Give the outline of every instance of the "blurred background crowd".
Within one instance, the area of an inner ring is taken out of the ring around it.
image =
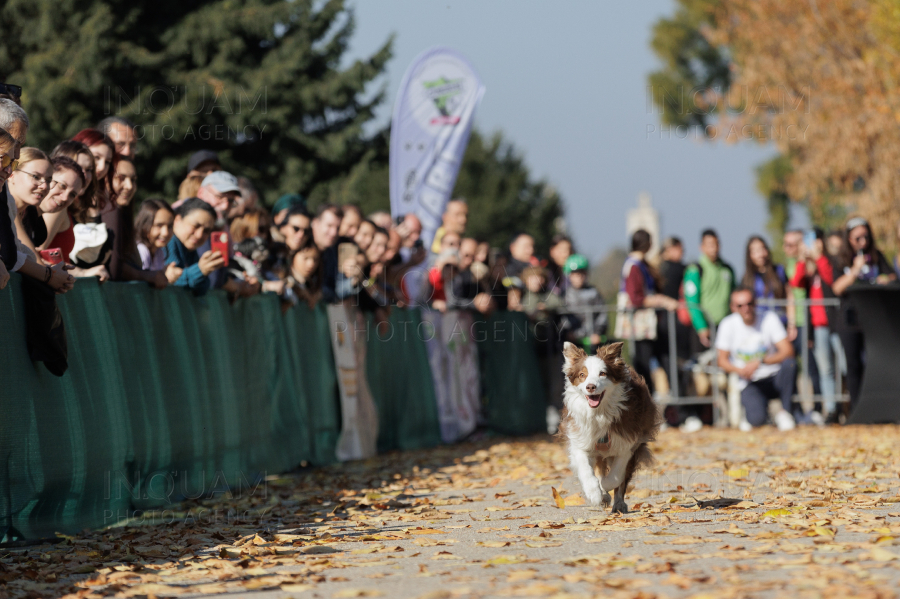
[[[4,83],[0,103],[0,178],[9,210],[0,212],[0,285],[5,286],[12,271],[64,295],[87,276],[104,281],[143,281],[156,288],[185,287],[198,296],[220,288],[237,299],[265,292],[280,296],[285,310],[296,304],[352,302],[384,321],[393,306],[420,306],[439,311],[472,310],[486,317],[497,310],[523,311],[529,316],[550,407],[549,427],[554,429],[562,390],[560,371],[562,342],[570,341],[592,351],[613,337],[632,340],[632,363],[661,401],[671,389],[670,372],[683,372],[713,348],[724,353],[715,360],[721,369],[737,373],[744,382],[741,398],[748,415],[741,425],[760,425],[767,419],[750,409],[753,392],[772,398],[787,397],[775,421],[786,429],[795,422],[836,423],[841,418],[834,372],[842,371],[851,407],[858,396],[864,365],[865,343],[850,303],[816,301],[840,299],[853,284],[880,285],[897,280],[896,269],[879,250],[866,219],[850,218],[840,230],[789,230],[780,241],[786,262],[778,265],[764,237],[755,235],[746,242],[745,262],[736,270],[719,256],[720,239],[713,229],[702,231],[697,261],[685,263],[685,242],[675,236],[664,239],[660,253],[652,252],[654,239],[644,228],[633,233],[629,252],[617,280],[618,294],[606,297],[589,281],[590,263],[563,233],[551,238],[547,256],[536,255],[534,237],[527,233],[514,234],[505,247],[493,247],[487,240],[468,235],[469,208],[464,198],[449,201],[432,245],[424,247],[421,222],[412,214],[396,219],[382,210],[366,214],[358,205],[321,203],[312,211],[301,194],[283,194],[270,209],[263,206],[251,179],[224,170],[216,152],[201,149],[187,159],[176,198],[147,198],[136,206],[138,147],[134,124],[122,117],[109,117],[48,149],[28,146],[29,117],[19,104],[21,89]],[[796,363],[805,343],[811,352],[806,369],[821,405],[806,413],[790,404],[796,382]],[[694,431],[710,416],[697,406],[680,406],[666,412],[669,423]],[[740,346],[753,333],[766,338],[750,340],[766,347],[755,368]],[[743,313],[742,330],[725,325]],[[777,373],[793,368],[786,384]],[[671,335],[675,337],[676,354],[669,352]],[[766,364],[767,354],[779,357],[775,364]]]

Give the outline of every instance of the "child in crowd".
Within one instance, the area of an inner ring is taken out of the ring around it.
[[[521,302],[523,311],[537,324],[542,324],[557,310],[563,305],[559,297],[546,289],[547,279],[547,274],[544,268],[537,266],[529,266],[524,269],[521,277],[525,287]]]
[[[433,266],[428,273],[428,279],[429,287],[425,290],[429,293],[428,298],[432,307],[442,312],[447,310],[447,290],[451,285],[459,263],[459,249],[461,242],[461,236],[454,232],[448,232],[443,235],[440,244],[440,252]]]
[[[566,309],[597,308],[604,306],[604,301],[598,290],[587,282],[589,263],[585,256],[578,254],[573,254],[565,261],[563,271],[568,277],[568,284],[565,288],[564,299]],[[598,348],[602,344],[607,331],[608,317],[606,312],[584,313],[567,314],[563,324],[570,341],[581,347],[592,356]]]
[[[321,290],[323,277],[321,257],[318,249],[310,237],[305,244],[300,248],[292,252],[289,259],[290,265],[290,274],[286,277],[284,290],[282,297],[284,301],[283,306],[284,311],[304,300],[312,309],[322,296]]]
[[[173,236],[173,226],[175,215],[168,203],[163,200],[155,198],[149,198],[143,202],[135,218],[135,235],[137,242],[137,250],[141,260],[141,268],[145,271],[165,271],[166,277],[170,284],[174,284],[182,274],[182,269],[173,263],[166,264],[167,252],[167,247]]]
[[[547,415],[548,432],[555,434],[559,421],[559,413],[562,408],[563,378],[560,374],[563,364],[556,311],[562,308],[562,299],[549,288],[547,270],[539,266],[527,266],[521,273],[521,278],[525,288],[521,301],[522,309],[528,316],[531,323],[533,343],[538,360],[538,365],[543,385],[544,395],[548,400]]]
[[[204,295],[211,286],[209,275],[224,265],[224,258],[219,251],[208,250],[201,257],[196,250],[204,245],[212,232],[217,216],[215,210],[206,202],[197,198],[190,198],[180,205],[175,214],[173,225],[174,234],[167,247],[168,255],[166,260],[183,269],[181,276],[175,281],[174,285],[187,287],[193,290],[196,295]]]
[[[372,221],[365,219],[359,225],[353,240],[362,252],[366,251],[371,243],[377,227]]]

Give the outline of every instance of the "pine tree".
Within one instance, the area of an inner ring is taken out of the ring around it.
[[[535,238],[537,254],[546,256],[550,239],[557,231],[557,222],[564,214],[561,196],[547,181],[535,181],[518,150],[498,132],[488,140],[473,128],[452,196],[465,198],[469,206],[469,222],[467,234],[489,241],[494,247],[506,248],[512,236],[518,232],[528,233]],[[347,178],[317,189],[311,202],[328,201],[339,204],[354,203],[361,206],[365,214],[378,210],[390,210],[388,159],[388,137],[386,131],[384,137],[379,139],[371,152],[350,174]]]
[[[550,239],[557,231],[557,221],[564,213],[561,197],[556,189],[545,180],[534,180],[520,152],[498,132],[487,139],[473,129],[452,196],[465,198],[469,206],[469,221],[468,234],[489,241],[493,247],[506,248],[514,234],[521,232],[534,236],[536,254],[546,256],[549,249]]]
[[[23,103],[32,121],[29,143],[48,150],[64,139],[114,113],[131,119],[138,125],[140,195],[161,193],[173,200],[191,154],[200,149],[217,150],[227,171],[252,178],[269,204],[285,192],[308,193],[321,184],[342,178],[368,154],[371,143],[362,130],[384,98],[384,89],[372,91],[369,85],[382,73],[391,55],[391,38],[370,57],[340,68],[354,28],[354,17],[343,0],[216,0],[197,2],[130,0],[9,0],[0,9],[0,61],[5,81],[24,85]]]

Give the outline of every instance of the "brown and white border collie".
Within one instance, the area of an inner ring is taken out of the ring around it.
[[[568,341],[564,346],[565,410],[560,430],[566,438],[571,465],[581,484],[587,500],[593,506],[609,506],[611,500],[609,492],[615,488],[615,500],[612,506],[613,511],[626,513],[625,492],[635,470],[653,463],[654,459],[647,443],[655,440],[661,424],[660,412],[651,397],[644,379],[627,365],[621,357],[622,343],[614,343],[599,348],[596,356],[591,356]],[[595,464],[601,474],[599,481],[595,473]]]

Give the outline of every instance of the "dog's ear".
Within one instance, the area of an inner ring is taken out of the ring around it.
[[[622,342],[616,342],[599,347],[597,351],[598,356],[605,360],[614,360],[621,357],[621,353],[624,343]]]
[[[563,353],[566,367],[570,366],[576,362],[582,360],[587,357],[586,352],[572,343],[568,341],[564,343]]]

